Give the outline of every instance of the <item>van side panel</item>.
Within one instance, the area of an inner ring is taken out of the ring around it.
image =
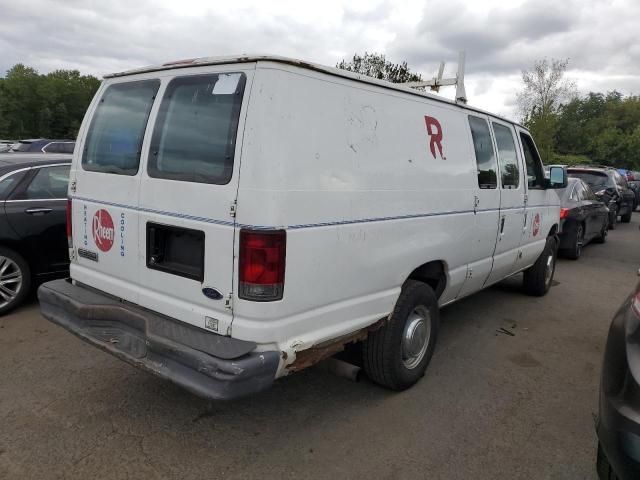
[[[427,261],[442,260],[449,278],[440,303],[454,299],[465,278],[474,226],[473,199],[477,182],[465,113],[456,107],[320,73],[276,64],[259,63],[254,82],[251,110],[246,126],[238,199],[238,225],[287,229],[287,261],[283,301],[260,303],[235,300],[232,336],[261,343],[284,342],[284,347],[299,350],[359,329],[390,313],[404,281],[413,270]],[[425,117],[435,118],[442,132],[432,127],[430,136]],[[441,132],[441,137],[432,150],[432,138]]]

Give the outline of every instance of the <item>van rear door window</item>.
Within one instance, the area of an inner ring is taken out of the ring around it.
[[[142,143],[152,104],[160,84],[159,80],[131,82],[111,85],[105,91],[95,112],[87,135],[82,158],[82,165],[85,170],[126,175],[135,175],[138,170]]]
[[[469,120],[473,141],[477,165],[478,184],[480,189],[493,189],[497,188],[497,163],[488,123],[487,121],[479,117],[469,116]]]
[[[246,77],[241,73],[192,76],[175,78],[170,82],[164,95],[152,137],[148,166],[149,177],[213,184],[227,184],[231,178],[240,110]]]

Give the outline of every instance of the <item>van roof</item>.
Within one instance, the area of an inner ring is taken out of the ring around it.
[[[282,63],[334,75],[407,93],[428,98],[479,113],[488,115],[527,129],[517,122],[492,113],[451,100],[403,85],[336,68],[288,57],[264,54],[239,54],[241,55],[218,56],[194,58],[169,62],[159,65],[143,67],[105,75],[105,79],[158,71],[202,66],[241,63],[250,63],[264,61]]]

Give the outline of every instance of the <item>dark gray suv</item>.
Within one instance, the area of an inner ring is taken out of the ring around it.
[[[626,179],[618,172],[615,169],[607,167],[587,167],[571,167],[567,169],[568,175],[571,177],[579,178],[589,185],[599,199],[605,203],[608,207],[610,212],[609,223],[609,228],[614,229],[619,216],[622,223],[630,223],[635,199],[635,193],[630,189]]]

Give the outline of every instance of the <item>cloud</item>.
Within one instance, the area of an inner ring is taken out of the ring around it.
[[[74,68],[97,75],[184,58],[239,53],[264,52],[292,56],[330,65],[364,51],[385,53],[393,62],[407,61],[410,67],[428,78],[435,73],[440,60],[449,61],[449,69],[455,66],[458,50],[467,50],[467,90],[472,104],[507,115],[513,114],[513,100],[518,89],[520,72],[540,58],[569,58],[571,71],[581,91],[618,89],[626,93],[640,91],[640,34],[636,24],[640,14],[640,2],[633,0],[594,0],[589,2],[548,0],[486,0],[482,2],[427,0],[325,0],[321,2],[238,0],[233,2],[210,0],[110,0],[21,0],[3,2],[0,34],[0,73],[19,61],[44,72],[60,68]]]

